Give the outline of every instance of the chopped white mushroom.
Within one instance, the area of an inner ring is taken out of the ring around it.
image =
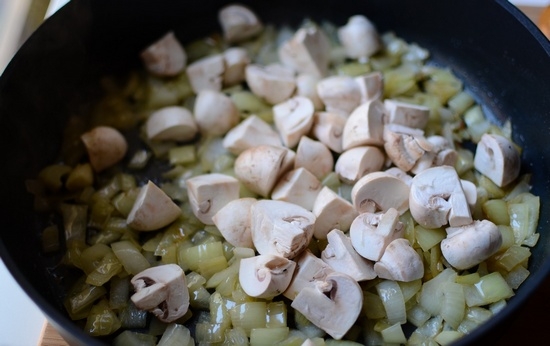
[[[198,132],[198,127],[192,113],[186,108],[178,106],[169,106],[160,109],[152,113],[147,120],[145,127],[148,139],[158,141],[168,140],[179,141],[187,141],[193,139]]]
[[[455,169],[449,166],[439,166],[430,168],[423,171],[414,177],[411,185],[409,203],[411,214],[416,221],[422,226],[428,228],[437,228],[446,225],[448,222],[452,227],[468,225],[473,222],[469,205],[462,187],[460,179]]]
[[[224,136],[223,145],[228,151],[235,155],[238,155],[247,149],[258,146],[264,145],[279,146],[283,145],[278,133],[266,122],[257,116],[252,114],[232,129]]]
[[[303,96],[309,98],[312,102],[314,106],[315,110],[321,110],[324,108],[324,104],[317,94],[317,84],[320,80],[320,78],[309,74],[300,74],[295,78],[296,88],[296,96]]]
[[[385,160],[385,156],[382,150],[374,146],[358,146],[344,151],[338,158],[335,165],[335,171],[343,182],[350,184],[354,184],[362,177],[369,173],[378,171],[383,167]]]
[[[225,68],[223,74],[223,86],[232,86],[242,82],[245,80],[245,70],[246,66],[250,63],[250,59],[246,50],[247,49],[236,47],[231,47],[224,51],[223,54],[225,64]]]
[[[394,176],[398,178],[404,182],[409,186],[411,185],[413,177],[397,167],[392,167],[386,170],[385,171],[385,172]]]
[[[300,312],[310,321],[317,326],[325,331],[336,340],[340,339],[346,334],[356,321],[362,308],[363,298],[363,293],[359,285],[356,280],[345,274],[337,272],[334,272],[327,275],[325,282],[317,282],[314,288],[310,287],[303,288],[291,304],[292,307]]]
[[[223,207],[231,201],[238,199],[240,186],[239,181],[235,178],[227,175],[216,173],[211,173],[192,177],[186,180],[189,201],[194,215],[203,223],[207,225],[214,225],[212,217]]]
[[[451,166],[455,166],[458,156],[457,152],[445,137],[435,135],[425,138],[432,145],[432,149],[426,152],[419,158],[411,169],[411,173],[417,174],[426,169],[435,166],[440,166],[444,165]]]
[[[127,224],[133,229],[140,231],[154,231],[168,225],[178,218],[181,214],[181,210],[179,206],[175,204],[169,196],[156,185],[150,181],[142,187],[127,218]]]
[[[266,299],[271,299],[283,293],[288,287],[292,279],[296,264],[295,262],[283,257],[269,254],[267,255],[261,255],[253,257],[241,259],[239,270],[239,282],[242,288],[249,296]]]
[[[374,263],[374,269],[380,278],[404,282],[408,282],[420,279],[424,276],[424,267],[422,259],[418,253],[413,248],[407,239],[402,238],[393,240],[386,248],[384,253],[378,262]]]
[[[354,78],[357,84],[358,84],[361,96],[361,104],[371,101],[376,100],[380,100],[383,95],[384,81],[382,72],[378,71],[359,76]]]
[[[399,213],[395,208],[390,208],[386,213],[371,213],[369,212],[358,215],[351,225],[350,230],[350,238],[354,249],[363,257],[372,261],[378,261],[382,256],[387,246],[394,240],[403,237],[405,232],[405,228],[399,220]]]
[[[374,24],[363,15],[356,15],[351,17],[350,17],[347,24],[338,30],[338,36],[345,49],[347,57],[361,61],[366,61],[371,56],[379,50],[381,46],[378,33]]]
[[[140,309],[149,311],[155,315],[158,319],[166,323],[172,322],[182,317],[188,311],[189,303],[189,293],[184,272],[177,264],[167,264],[149,268],[136,275],[130,280],[136,292],[131,296],[132,302]]]
[[[371,280],[375,278],[377,274],[375,273],[372,262],[359,255],[352,245],[350,238],[344,234],[341,230],[334,229],[327,234],[328,244],[322,252],[321,255],[321,259],[332,267],[335,271],[344,273],[355,279],[357,281]]]
[[[477,203],[477,189],[476,185],[472,182],[464,179],[460,179],[463,191],[465,195],[467,202],[470,207],[472,211],[475,207]]]
[[[322,142],[316,141],[306,136],[302,136],[298,144],[296,151],[296,155],[294,163],[294,168],[304,167],[305,168],[319,179],[322,179],[333,170],[334,164],[334,159],[331,152]]]
[[[313,229],[315,221],[315,216],[309,211],[302,207],[288,202],[271,200],[260,200],[252,206],[251,215],[251,229],[253,242],[256,249],[260,254],[272,254],[291,259],[304,250],[308,246],[313,234]]]
[[[300,167],[289,172],[282,176],[273,189],[271,197],[274,200],[290,202],[300,206],[308,210],[312,210],[316,198],[322,187],[321,182],[310,172],[306,168]]]
[[[147,70],[151,73],[158,76],[175,76],[185,69],[187,62],[187,56],[184,49],[172,31],[171,31],[142,51],[140,55],[144,63]]]
[[[294,92],[296,88],[296,83],[294,73],[292,70],[284,66],[278,64],[274,64],[263,67],[255,64],[249,64],[245,69],[245,76],[247,84],[252,92],[257,96],[263,99],[270,104],[276,104],[287,100]]]
[[[474,166],[479,172],[486,176],[498,186],[502,187],[507,185],[518,177],[520,170],[520,155],[513,142],[502,136],[494,134],[483,134],[477,146],[474,159]]]
[[[114,165],[123,159],[128,149],[128,145],[124,136],[115,128],[106,126],[99,126],[81,135],[81,139],[86,148],[91,165],[95,172],[100,172]]]
[[[343,150],[342,143],[342,137],[343,131],[346,121],[346,117],[338,113],[322,112],[316,112],[314,115],[314,120],[311,131],[315,137],[333,151],[340,154]]]
[[[335,112],[347,116],[357,107],[360,105],[361,99],[361,93],[358,85],[352,77],[346,76],[333,76],[322,79],[317,85],[317,93],[319,97],[325,105],[325,110],[329,112]]]
[[[308,249],[306,249],[295,257],[294,260],[297,266],[292,280],[289,286],[283,295],[290,300],[294,300],[298,293],[306,287],[315,288],[316,282],[324,282],[328,274],[329,274],[335,271],[326,263],[316,256]]]
[[[352,204],[340,196],[329,188],[325,186],[320,191],[314,203],[312,211],[316,218],[314,230],[314,237],[317,239],[326,239],[328,233],[335,228],[344,231],[349,230],[351,224],[358,214]]]
[[[314,106],[310,99],[302,96],[296,96],[278,104],[273,107],[273,113],[275,125],[281,135],[284,145],[290,148],[295,147],[298,143],[301,137],[308,134],[313,124]]]
[[[260,20],[254,12],[249,8],[239,4],[232,4],[224,7],[218,12],[218,18],[224,34],[225,39],[230,43],[240,42],[253,37],[259,34],[263,30],[263,26]]]
[[[197,93],[203,90],[210,90],[219,91],[222,89],[223,79],[223,75],[225,68],[224,56],[221,54],[215,54],[217,55],[208,56],[198,60],[188,65],[186,71],[189,81],[194,92]]]
[[[202,90],[197,95],[194,106],[194,116],[199,128],[200,132],[207,135],[216,136],[223,135],[239,123],[240,118],[238,109],[230,98],[221,92],[210,90]]]
[[[229,202],[218,211],[212,218],[214,224],[227,242],[236,247],[254,248],[251,231],[251,211],[252,205],[258,201],[254,198],[239,198]]]
[[[327,75],[330,58],[330,42],[322,30],[313,26],[314,27],[299,28],[292,38],[281,45],[278,51],[280,61],[285,65],[300,73],[310,74],[315,76],[322,77]]]
[[[484,261],[497,252],[501,246],[502,242],[502,235],[497,226],[488,220],[476,221],[471,224],[459,227],[449,227],[446,229],[447,233],[447,238],[441,241],[441,250],[444,257],[450,265],[459,270],[463,270],[468,269]]]
[[[393,163],[402,170],[407,172],[411,170],[419,159],[427,152],[432,151],[432,145],[424,137],[424,132],[421,130],[408,127],[396,124],[385,124],[383,134],[384,146],[386,153]]]
[[[410,189],[408,185],[400,179],[388,173],[382,172],[373,172],[366,175],[362,178],[353,186],[351,194],[353,205],[359,213],[372,212],[380,211],[385,212],[392,208],[396,208],[400,215],[409,209],[409,193]]]
[[[378,100],[374,100],[363,104],[355,109],[350,115],[345,125],[342,137],[342,141],[343,149],[346,150],[356,146],[371,145],[376,145],[381,146],[384,142],[383,138],[384,130],[384,125],[383,121],[384,115],[384,108],[382,103]]]
[[[424,129],[428,121],[430,111],[429,107],[408,103],[392,99],[387,99],[383,101],[387,112],[387,117],[386,122],[406,126],[412,128]]]

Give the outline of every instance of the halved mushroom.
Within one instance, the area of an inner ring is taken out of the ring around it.
[[[292,38],[281,45],[278,51],[280,61],[285,65],[300,73],[310,74],[315,76],[322,77],[327,75],[330,58],[330,42],[322,30],[314,26],[310,27],[298,29]]]
[[[440,166],[445,165],[454,167],[458,158],[458,153],[453,147],[453,146],[445,137],[434,135],[426,138],[427,141],[432,145],[432,149],[426,152],[419,158],[411,169],[411,173],[417,174],[426,169],[435,166]]]
[[[232,129],[224,136],[223,145],[228,151],[235,155],[238,155],[247,149],[254,147],[263,145],[282,146],[282,143],[278,133],[267,123],[256,115],[251,115],[244,120]]]
[[[123,159],[127,151],[128,147],[125,137],[115,128],[106,126],[99,126],[81,135],[81,139],[86,148],[91,165],[95,172],[100,172],[114,165]]]
[[[246,66],[250,63],[250,59],[246,50],[246,49],[238,47],[231,47],[224,51],[223,54],[225,64],[225,68],[223,74],[223,86],[232,86],[239,83],[243,82],[245,79],[245,70]]]
[[[380,100],[383,95],[383,76],[382,72],[377,71],[360,76],[354,78],[359,87],[360,92],[361,96],[361,104],[374,100]]]
[[[513,142],[502,136],[494,134],[484,134],[481,138],[480,142],[478,143],[474,159],[474,166],[479,172],[486,176],[498,186],[501,187],[505,186],[517,178],[520,171],[520,155]]]
[[[404,282],[410,282],[422,278],[424,275],[424,267],[422,259],[418,253],[413,248],[407,239],[401,238],[392,241],[386,248],[384,253],[378,262],[374,263],[374,269],[380,278],[385,279]]]
[[[307,134],[310,130],[313,124],[314,106],[310,99],[302,96],[296,96],[278,104],[273,107],[273,113],[275,125],[281,135],[284,145],[290,148],[295,147],[298,143],[301,137]]]
[[[346,274],[358,281],[370,280],[375,278],[377,274],[375,273],[372,262],[359,255],[352,245],[350,238],[341,231],[337,229],[334,229],[327,234],[328,244],[321,254],[321,259],[332,267],[336,271]]]
[[[361,102],[361,93],[358,85],[352,77],[346,76],[332,76],[323,79],[317,83],[317,93],[319,97],[325,105],[325,110],[329,112],[333,112],[341,114],[347,117]]]
[[[290,171],[283,176],[282,176],[273,189],[271,197],[274,200],[290,202],[300,206],[308,210],[312,210],[316,198],[322,187],[321,182],[313,174],[303,167],[301,167]]]
[[[399,220],[399,213],[395,208],[390,208],[386,213],[362,213],[355,218],[350,228],[350,239],[354,249],[363,257],[372,261],[379,261],[388,245],[394,240],[404,236],[405,229],[403,225]]]
[[[158,76],[175,76],[184,70],[187,62],[187,56],[184,49],[172,31],[171,31],[142,51],[140,55],[144,63],[147,70],[151,73]]]
[[[267,255],[261,255],[253,257],[241,259],[239,270],[239,282],[242,288],[249,296],[266,299],[271,299],[283,293],[288,287],[292,279],[296,266],[296,262],[283,257],[269,254]]]
[[[168,140],[181,141],[187,141],[193,139],[198,132],[198,127],[192,113],[184,107],[176,106],[167,106],[169,107],[162,108],[152,113],[147,120],[145,127],[148,139],[158,141]]]
[[[347,24],[338,30],[338,36],[345,49],[347,57],[361,61],[366,61],[371,56],[379,50],[381,46],[377,30],[373,23],[364,16],[362,15],[357,15],[350,17]]]
[[[473,222],[469,205],[463,190],[460,179],[455,169],[449,166],[430,167],[416,175],[413,179],[410,190],[409,205],[412,216],[421,226],[428,228],[437,228],[446,225],[448,222],[452,227],[468,225]]]
[[[315,216],[311,212],[300,206],[285,201],[265,200],[260,200],[252,206],[251,215],[251,227],[253,243],[259,254],[272,254],[291,259],[301,252],[308,246],[313,234],[313,228],[315,221]]]
[[[343,150],[342,143],[342,137],[343,131],[346,121],[346,117],[338,113],[322,112],[316,112],[314,115],[314,121],[312,127],[312,132],[315,137],[333,151],[340,154]]]
[[[369,173],[378,171],[383,167],[385,160],[385,155],[378,147],[372,146],[358,146],[344,151],[338,158],[335,165],[335,171],[343,182],[350,184],[354,184],[362,177]]]
[[[353,186],[351,194],[353,205],[359,213],[371,212],[372,213],[379,211],[385,212],[392,208],[396,208],[400,215],[409,209],[409,194],[410,188],[404,181],[386,172],[372,172],[363,177]]]
[[[204,134],[215,136],[223,135],[239,123],[240,118],[238,109],[230,98],[221,92],[210,90],[202,90],[197,95],[194,106],[194,116],[199,128],[200,132]]]
[[[228,203],[239,198],[239,193],[240,185],[237,179],[228,175],[216,173],[212,173],[195,176],[186,180],[189,201],[194,215],[203,223],[207,225],[214,225],[212,217],[223,207]]]
[[[329,265],[316,256],[308,249],[306,249],[296,256],[294,260],[296,263],[296,269],[292,280],[289,286],[283,295],[290,300],[294,300],[296,297],[305,287],[314,288],[317,282],[325,282],[327,275],[335,271]]]
[[[336,340],[341,339],[354,324],[362,309],[363,295],[361,288],[356,280],[345,274],[337,272],[327,274],[326,281],[316,283],[315,287],[304,287],[298,294],[290,306],[300,312],[309,320],[314,324],[325,331]]]
[[[252,205],[258,201],[254,198],[239,198],[229,202],[218,211],[212,218],[213,223],[214,223],[227,242],[236,247],[241,247],[254,248],[251,231],[251,211]]]
[[[296,155],[294,163],[294,168],[298,168],[302,167],[305,168],[319,179],[323,179],[328,173],[332,172],[334,164],[334,159],[330,150],[321,142],[313,140],[306,136],[302,136],[298,144],[296,151]]]
[[[315,110],[321,110],[325,107],[322,101],[318,96],[316,87],[318,82],[320,81],[320,78],[309,74],[300,74],[295,78],[296,88],[296,96],[303,96],[308,98],[312,101]]]
[[[314,229],[314,237],[318,239],[326,239],[329,232],[334,229],[338,229],[346,232],[355,218],[358,214],[352,204],[340,196],[325,185],[318,194],[315,200],[312,211],[316,218]]]
[[[387,112],[387,117],[386,122],[406,126],[412,128],[424,129],[428,121],[430,111],[429,107],[409,103],[392,99],[387,99],[383,101]]]
[[[249,64],[245,69],[245,76],[247,84],[251,91],[257,96],[264,99],[267,102],[271,104],[276,104],[285,101],[294,93],[296,86],[294,72],[290,69],[284,66],[278,64],[274,64],[263,67],[255,64]]]
[[[133,229],[140,231],[154,231],[168,225],[178,218],[181,214],[181,210],[179,206],[175,204],[167,194],[151,181],[148,181],[148,183],[142,187],[127,218],[127,224]]]
[[[131,297],[132,302],[141,310],[146,310],[154,314],[160,320],[166,323],[172,322],[182,317],[188,311],[189,303],[189,293],[184,272],[177,264],[167,264],[149,268],[135,275],[131,280],[132,285],[134,286],[135,292]]]
[[[239,4],[231,4],[224,7],[219,11],[218,16],[219,21],[222,28],[225,39],[230,43],[240,42],[258,35],[263,29],[263,25],[255,13],[249,8]]]
[[[424,131],[396,124],[385,124],[383,134],[384,146],[386,153],[393,163],[402,170],[407,172],[411,170],[419,159],[427,152],[432,151],[432,145],[424,137]]]
[[[383,136],[384,132],[384,122],[383,124],[384,111],[383,104],[379,100],[374,100],[361,105],[354,110],[348,118],[343,131],[342,140],[343,149],[346,150],[356,146],[371,145],[382,145],[384,142]]]
[[[449,227],[446,229],[447,233],[447,238],[441,241],[441,250],[444,257],[450,265],[459,270],[463,270],[468,269],[484,261],[497,252],[501,246],[502,242],[502,235],[497,226],[488,220],[476,221],[472,223],[461,227]]]
[[[203,90],[209,90],[220,91],[222,87],[223,77],[225,66],[224,56],[220,53],[215,55],[207,56],[192,63],[187,67],[186,71],[189,81],[194,92],[198,93]]]

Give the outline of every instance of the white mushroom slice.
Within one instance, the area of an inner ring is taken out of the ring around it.
[[[318,96],[316,87],[318,82],[320,81],[320,78],[309,74],[300,74],[295,78],[296,88],[296,96],[303,96],[309,98],[313,103],[315,110],[321,110],[325,107],[322,101]]]
[[[230,152],[235,155],[238,155],[247,149],[254,147],[263,145],[282,146],[282,142],[277,132],[266,122],[257,116],[255,115],[251,115],[228,132],[223,139],[223,146]]]
[[[449,166],[439,166],[430,168],[423,171],[414,177],[410,189],[409,205],[412,217],[422,226],[428,228],[437,228],[446,225],[448,222],[452,227],[468,225],[472,223],[472,219],[469,205],[463,190],[460,179],[455,169]]]
[[[187,141],[193,139],[198,132],[198,127],[192,113],[184,107],[176,106],[170,106],[158,110],[152,113],[147,120],[145,127],[148,139],[158,141],[168,140],[181,141]]]
[[[366,175],[362,178],[353,186],[351,194],[353,205],[359,213],[380,211],[385,212],[392,208],[396,208],[400,215],[407,211],[409,207],[409,186],[400,179],[388,173],[382,172],[373,172]]]
[[[306,287],[297,295],[291,305],[295,309],[300,312],[310,321],[317,326],[325,331],[336,340],[341,339],[353,325],[357,319],[362,308],[363,298],[363,294],[361,288],[356,280],[345,274],[337,272],[334,272],[327,275],[325,282],[317,283],[315,288]]]
[[[308,98],[300,96],[296,96],[278,104],[273,107],[273,113],[275,125],[281,135],[284,145],[290,148],[295,147],[298,143],[301,137],[308,134],[313,124],[314,105]]]
[[[95,172],[100,172],[116,164],[123,159],[127,151],[128,147],[126,139],[119,131],[112,127],[104,126],[99,126],[81,135],[81,139],[86,148],[91,165]]]
[[[247,52],[244,48],[235,47],[231,47],[224,51],[223,54],[225,65],[225,69],[223,73],[223,86],[232,86],[242,82],[245,80],[245,70],[246,66],[250,63],[250,59]]]
[[[172,31],[164,35],[164,36],[142,51],[140,55],[144,63],[147,70],[151,73],[158,76],[175,76],[185,69],[187,61],[187,56],[182,46]]]
[[[245,149],[237,158],[234,165],[235,174],[244,186],[263,197],[268,197],[279,178],[293,167],[293,160],[295,155],[292,151],[282,147],[265,145]]]
[[[197,95],[194,106],[194,116],[198,125],[200,132],[207,135],[216,136],[223,135],[239,123],[239,111],[231,99],[231,98],[220,92],[211,90],[202,90]]]
[[[350,228],[350,236],[351,242],[355,250],[363,257],[372,261],[379,261],[388,245],[394,240],[404,236],[405,229],[403,225],[399,220],[399,214],[396,209],[390,208],[387,212],[380,214],[369,213],[369,212],[361,214],[355,218]]]
[[[476,185],[472,182],[464,179],[460,179],[463,191],[465,195],[467,202],[470,207],[472,211],[475,207],[477,203],[477,189]]]
[[[325,105],[325,110],[329,112],[335,112],[347,116],[357,107],[358,107],[361,101],[361,93],[358,85],[352,77],[346,76],[333,76],[322,79],[317,85],[317,93],[319,97]]]
[[[263,25],[255,13],[247,7],[237,4],[232,4],[222,8],[218,13],[218,17],[225,39],[230,43],[240,42],[258,35],[263,29]]]
[[[172,200],[167,194],[152,182],[148,180],[148,183],[142,187],[127,218],[127,224],[133,229],[140,231],[154,231],[168,225],[178,218],[181,214],[181,209]]]
[[[358,214],[352,204],[327,187],[323,187],[315,200],[312,211],[316,218],[314,230],[314,237],[318,239],[326,239],[329,232],[334,229],[338,229],[346,232],[355,218]]]
[[[296,263],[283,257],[267,254],[269,255],[261,255],[253,257],[241,259],[239,270],[239,282],[242,288],[249,296],[266,299],[271,299],[279,295],[287,289],[292,279],[296,267]]]
[[[385,171],[385,172],[394,176],[398,178],[404,182],[409,186],[411,185],[413,177],[397,167],[392,167],[386,170]]]
[[[360,15],[357,15],[350,17],[347,24],[338,30],[338,36],[340,41],[344,47],[347,57],[354,59],[358,59],[361,61],[365,61],[380,49],[380,42],[377,30],[373,23],[364,16]]]
[[[370,73],[360,76],[354,78],[359,87],[360,92],[361,96],[361,104],[374,100],[379,100],[382,98],[384,85],[383,80],[383,74],[378,71]]]
[[[414,250],[407,239],[402,238],[393,240],[386,248],[384,253],[378,262],[374,263],[374,269],[380,278],[385,279],[404,282],[410,282],[422,278],[424,275],[424,267],[422,259],[418,253]]]
[[[369,173],[378,171],[383,167],[385,160],[384,152],[377,147],[371,146],[361,146],[349,149],[343,152],[338,158],[335,165],[335,171],[343,182],[350,184],[354,184],[362,177]]]
[[[305,287],[314,288],[317,282],[325,282],[327,275],[335,271],[330,266],[319,258],[312,254],[310,250],[306,249],[297,256],[294,260],[296,263],[296,269],[292,280],[287,290],[282,294],[287,298],[293,300]]]
[[[302,167],[305,168],[319,179],[322,179],[333,170],[334,164],[334,159],[330,150],[321,142],[313,140],[306,136],[302,136],[298,144],[296,151],[296,155],[294,163],[294,168],[298,168]]]
[[[292,38],[279,47],[278,54],[281,62],[285,65],[300,73],[310,74],[315,76],[322,77],[327,75],[330,58],[330,42],[322,30],[316,27],[299,28]]]
[[[383,136],[384,132],[384,122],[383,124],[384,110],[383,105],[379,100],[374,100],[363,104],[355,109],[348,118],[343,131],[342,140],[343,149],[346,150],[356,146],[371,145],[382,145],[384,142]]]
[[[270,104],[276,104],[285,101],[294,93],[296,86],[294,72],[290,69],[281,65],[274,64],[263,67],[259,65],[249,64],[245,69],[245,76],[247,84],[252,92],[257,96],[263,99]]]
[[[186,71],[189,81],[194,92],[198,93],[202,90],[209,90],[220,91],[222,87],[223,77],[222,78],[225,68],[224,56],[220,53],[215,55],[209,56],[196,61],[187,66]]]
[[[427,152],[432,151],[432,145],[423,137],[423,131],[396,124],[388,124],[384,126],[383,136],[384,140],[384,146],[386,153],[393,163],[402,170],[407,172],[411,170],[419,159]]]
[[[374,270],[373,263],[359,255],[352,245],[350,238],[341,231],[337,229],[334,229],[327,234],[328,244],[321,254],[321,259],[332,267],[336,271],[346,274],[353,278],[357,281],[361,281],[374,279],[377,275]]]
[[[501,246],[502,242],[502,235],[497,226],[488,220],[476,221],[470,224],[460,227],[450,227],[446,229],[447,233],[447,238],[441,241],[441,250],[444,257],[450,265],[459,270],[463,270],[468,269],[484,261],[497,252]]]
[[[271,200],[260,200],[252,206],[251,215],[251,227],[253,243],[259,254],[272,254],[291,259],[301,252],[308,246],[313,234],[313,228],[315,221],[315,216],[309,211],[302,207],[288,202]]]
[[[502,187],[507,185],[518,177],[520,170],[520,155],[513,142],[502,136],[494,134],[484,134],[481,138],[480,142],[478,143],[474,159],[474,166],[479,172],[486,176],[498,186]]]
[[[424,153],[411,169],[411,173],[417,174],[424,170],[433,166],[440,166],[445,165],[450,166],[454,166],[458,158],[458,153],[453,149],[451,144],[445,137],[434,135],[425,139],[433,146],[431,150]]]
[[[322,112],[316,112],[314,115],[314,121],[312,127],[312,132],[315,137],[333,151],[340,154],[343,150],[342,145],[342,137],[343,131],[346,121],[346,117],[338,113]]]
[[[158,319],[166,323],[172,322],[182,317],[188,311],[189,303],[189,295],[185,275],[182,269],[177,264],[167,264],[149,268],[135,275],[131,280],[131,282],[136,292],[131,297],[132,302],[140,309],[149,311],[155,315]]]
[[[278,182],[273,189],[271,196],[272,200],[284,201],[296,204],[308,210],[312,210],[316,198],[322,187],[321,182],[313,174],[303,167],[300,167],[285,174]]]
[[[189,201],[194,215],[203,223],[207,225],[214,225],[212,217],[223,207],[230,202],[239,198],[239,181],[233,177],[227,175],[216,173],[211,173],[193,177],[186,180]]]
[[[252,205],[258,201],[254,198],[239,198],[229,202],[224,206],[212,217],[212,221],[226,240],[233,246],[238,247],[254,248],[251,231],[251,211]]]
[[[424,129],[428,121],[430,111],[429,107],[413,104],[391,99],[387,99],[383,101],[387,112],[387,123],[391,123],[398,124],[412,128]]]

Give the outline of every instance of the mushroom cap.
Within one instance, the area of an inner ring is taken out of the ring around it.
[[[409,207],[409,186],[400,179],[386,172],[372,172],[359,179],[352,189],[351,195],[353,205],[359,213],[380,211],[385,212],[393,207],[401,214],[407,211]]]
[[[382,98],[383,94],[384,81],[382,72],[376,71],[364,75],[355,77],[355,81],[358,84],[361,95],[361,104],[374,100],[379,100]]]
[[[379,100],[374,100],[365,103],[354,109],[347,120],[344,129],[342,137],[342,145],[344,150],[359,146],[370,145],[375,145],[379,146],[383,144],[384,122],[383,124],[384,110],[383,105]]]
[[[86,148],[91,165],[95,172],[100,172],[114,165],[124,158],[128,148],[128,146],[125,138],[119,131],[112,127],[104,126],[99,126],[81,135],[81,139]]]
[[[376,28],[372,22],[362,15],[355,15],[350,17],[346,25],[338,29],[338,37],[345,49],[348,58],[364,60],[377,52],[380,48],[380,42]]]
[[[209,90],[220,91],[223,83],[223,74],[225,70],[225,60],[223,54],[217,54],[208,56],[195,61],[186,67],[186,71],[189,81],[194,92],[198,93],[202,90]]]
[[[369,173],[380,171],[385,163],[385,156],[382,150],[374,146],[359,146],[344,151],[338,158],[335,165],[335,171],[343,182],[350,184],[354,184],[362,177]]]
[[[158,40],[146,48],[141,52],[140,56],[144,63],[147,70],[152,74],[163,77],[168,76],[168,77],[177,75],[184,70],[187,62],[187,56],[184,49],[171,30]]]
[[[239,155],[245,150],[254,147],[263,145],[278,146],[282,146],[282,142],[277,132],[266,122],[257,116],[252,114],[232,129],[228,131],[223,140],[223,146],[234,155]]]
[[[287,298],[292,300],[306,287],[315,288],[316,282],[324,282],[328,274],[334,272],[334,269],[317,257],[308,249],[306,249],[296,256],[294,260],[296,263],[296,269],[294,273],[294,276],[288,288],[283,294]]]
[[[421,157],[427,152],[432,151],[432,145],[424,138],[422,130],[412,128],[397,124],[386,124],[383,131],[384,147],[387,155],[396,166],[406,172],[410,171]]]
[[[352,77],[346,76],[332,76],[323,79],[317,83],[317,93],[319,97],[325,105],[326,111],[338,113],[347,116],[357,107],[358,107],[361,101],[361,93],[358,85]]]
[[[232,128],[239,123],[240,118],[238,109],[230,98],[223,93],[211,90],[201,90],[197,95],[194,107],[194,116],[201,133],[214,136],[224,135]]]
[[[272,200],[286,201],[300,206],[308,210],[312,210],[316,198],[323,186],[319,180],[313,174],[303,167],[301,167],[288,172],[283,176],[282,176],[273,189],[271,196]]]
[[[254,248],[251,232],[251,211],[252,205],[258,201],[254,198],[239,198],[229,202],[218,211],[212,218],[213,222],[219,230],[223,237],[232,245],[236,247],[241,247]]]
[[[343,131],[347,118],[339,113],[321,112],[316,112],[314,115],[314,122],[312,126],[312,132],[315,137],[333,151],[340,154],[343,151],[342,138]]]
[[[330,43],[327,37],[322,30],[316,27],[299,28],[292,38],[281,45],[278,51],[278,54],[281,62],[299,73],[304,73],[319,77],[322,77],[327,74],[330,60]]]
[[[290,148],[292,148],[296,146],[302,137],[309,133],[313,123],[314,106],[310,99],[302,96],[295,96],[281,103],[276,104],[273,108],[273,113],[275,125],[281,135],[284,145]]]
[[[318,96],[316,87],[318,82],[320,81],[320,77],[315,76],[310,74],[303,74],[303,73],[296,76],[295,80],[296,86],[296,96],[303,96],[309,98],[313,103],[315,110],[321,110],[325,107],[322,101]]]
[[[257,96],[263,99],[270,104],[277,104],[285,101],[294,93],[296,86],[294,72],[290,69],[284,66],[277,64],[268,65],[264,67],[256,64],[248,64],[245,69],[245,76],[247,84],[251,91]]]
[[[486,176],[498,186],[502,187],[507,185],[518,177],[520,170],[520,155],[513,142],[502,136],[494,134],[483,134],[477,146],[474,158],[474,166],[478,171]]]
[[[302,136],[298,144],[296,151],[296,155],[294,163],[294,168],[298,168],[302,167],[306,169],[319,179],[322,179],[333,170],[334,164],[334,159],[332,153],[322,142],[316,141],[306,136]]]
[[[245,80],[245,70],[246,66],[250,63],[250,59],[248,53],[246,49],[238,47],[230,47],[223,52],[223,55],[225,63],[225,69],[223,73],[223,82],[224,86],[232,86],[242,82]]]
[[[429,119],[429,115],[430,111],[429,107],[424,106],[391,99],[384,100],[384,104],[387,114],[386,122],[406,126],[412,128],[424,129]]]
[[[386,248],[384,253],[378,262],[374,263],[374,269],[380,278],[385,279],[406,282],[414,281],[423,277],[424,275],[424,267],[422,259],[418,253],[414,250],[407,239],[400,238],[392,241]]]
[[[237,43],[253,37],[259,34],[263,30],[263,26],[257,15],[249,8],[243,5],[237,4],[231,4],[222,8],[218,13],[218,19],[222,28],[225,39],[230,43]]]
[[[283,257],[270,254],[266,255],[261,255],[253,257],[241,259],[239,270],[239,281],[242,288],[249,296],[267,299],[271,299],[279,295],[287,289],[292,279],[296,267],[296,263]]]
[[[326,239],[327,235],[331,230],[335,229],[347,231],[355,218],[358,214],[352,204],[340,196],[325,185],[318,194],[315,200],[312,211],[316,218],[314,229],[314,237],[317,239]]]
[[[149,117],[145,125],[147,137],[151,140],[163,140],[186,141],[193,139],[198,132],[198,127],[192,113],[184,107],[176,106],[169,106],[160,109],[152,113]]]

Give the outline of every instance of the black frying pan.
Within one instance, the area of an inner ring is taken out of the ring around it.
[[[19,284],[44,312],[50,321],[71,343],[92,345],[100,342],[87,336],[67,318],[61,304],[64,280],[49,273],[60,257],[41,255],[39,233],[46,221],[32,212],[32,197],[25,191],[24,180],[36,176],[39,169],[56,159],[64,126],[69,115],[84,113],[98,96],[98,78],[105,74],[121,73],[140,66],[138,52],[171,28],[183,42],[218,31],[217,10],[227,1],[217,0],[186,1],[182,0],[74,0],[44,24],[25,44],[0,78],[0,142],[2,146],[0,196],[0,255]],[[362,13],[374,21],[380,32],[392,30],[405,39],[416,42],[431,51],[433,63],[448,66],[461,78],[497,123],[511,117],[516,141],[523,147],[523,168],[533,175],[533,192],[542,197],[540,228],[541,237],[530,261],[531,275],[518,291],[505,310],[458,344],[464,344],[491,338],[546,277],[550,269],[550,236],[546,229],[550,219],[550,146],[548,142],[550,131],[550,44],[528,19],[506,1],[386,0],[329,0],[307,1],[289,0],[265,1],[241,0],[253,8],[265,22],[297,24],[307,15],[315,20],[328,19],[342,26],[350,15]]]

